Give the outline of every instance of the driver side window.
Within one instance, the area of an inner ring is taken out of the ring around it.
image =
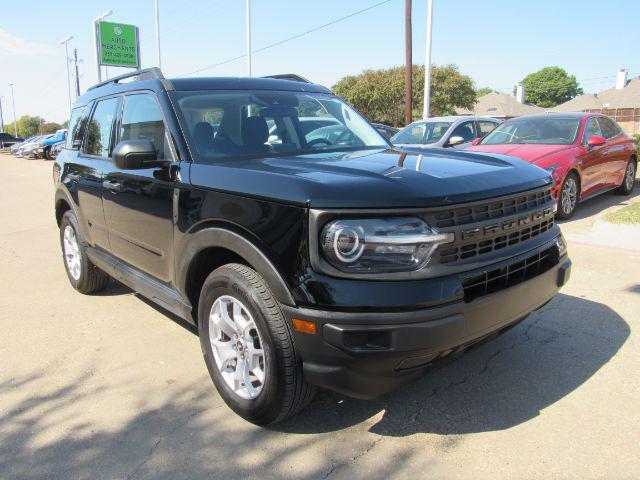
[[[603,136],[598,122],[596,117],[591,117],[587,122],[584,133],[582,144],[586,144],[590,136]]]
[[[468,121],[463,123],[462,123],[456,127],[452,133],[449,138],[451,138],[455,136],[459,136],[463,138],[465,142],[473,141],[476,136],[474,132],[474,121]]]

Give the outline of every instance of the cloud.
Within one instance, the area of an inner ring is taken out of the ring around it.
[[[49,54],[54,52],[54,48],[48,45],[29,41],[14,35],[1,28],[0,29],[0,58],[17,55],[22,56],[26,56],[42,54]]]

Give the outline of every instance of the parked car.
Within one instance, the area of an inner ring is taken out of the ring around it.
[[[50,149],[50,153],[49,154],[51,159],[55,159],[60,152],[65,146],[67,140],[63,140],[53,144]]]
[[[28,143],[23,144],[18,151],[19,156],[23,158],[27,158],[32,159],[37,158],[37,152],[40,143],[52,137],[54,135],[50,134],[36,137],[35,139]]]
[[[8,133],[4,132],[0,132],[0,148],[3,148],[10,147],[15,144],[18,143],[22,142],[24,139],[17,137],[12,136]]]
[[[637,165],[637,154],[635,140],[624,132],[617,123],[608,117],[592,113],[555,113],[542,115],[519,117],[506,121],[474,146],[469,147],[469,151],[505,154],[515,156],[544,168],[552,175],[555,182],[553,193],[559,204],[558,218],[567,219],[573,215],[578,203],[599,194],[615,189],[619,194],[628,195],[633,191]]]
[[[13,144],[10,148],[10,153],[13,155],[19,155],[20,148],[26,144],[31,142],[35,140],[40,137],[37,134],[36,136],[32,136],[20,142]]]
[[[394,127],[379,123],[372,123],[371,125],[388,140],[396,134],[398,133],[399,129]]]
[[[67,129],[60,129],[46,139],[41,140],[38,144],[38,148],[36,150],[36,158],[51,159],[50,151],[52,146],[57,143],[66,141],[66,137]]]
[[[324,87],[304,82],[269,78],[164,78],[156,67],[113,78],[89,89],[73,106],[67,143],[54,162],[55,206],[64,266],[72,287],[85,294],[103,289],[111,275],[157,304],[197,326],[205,362],[220,396],[240,416],[257,424],[270,424],[295,414],[309,402],[317,385],[359,398],[373,398],[421,375],[429,367],[509,328],[546,303],[568,279],[571,265],[559,227],[555,223],[551,178],[545,171],[514,158],[466,152],[395,150],[357,111]],[[330,113],[343,130],[334,144],[329,136],[311,138],[324,127],[302,135],[298,115],[319,108]],[[274,122],[279,143],[269,143],[269,121]],[[215,138],[209,122],[213,117],[222,119]]]
[[[488,117],[464,116],[445,116],[441,117],[433,117],[426,120],[420,120],[412,123],[401,130],[389,140],[396,146],[425,148],[453,148],[460,149],[471,145],[472,141],[487,134],[500,124],[499,120]]]

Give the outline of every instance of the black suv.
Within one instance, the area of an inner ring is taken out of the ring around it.
[[[165,79],[156,68],[102,82],[79,98],[71,114],[67,144],[54,162],[55,208],[66,271],[73,287],[84,294],[98,291],[113,277],[164,308],[197,325],[206,364],[220,395],[235,412],[255,424],[268,424],[293,415],[309,402],[317,385],[359,398],[373,398],[423,373],[426,368],[508,328],[548,302],[568,278],[571,266],[555,216],[551,177],[543,170],[511,157],[464,152],[395,150],[361,115],[325,87],[285,78],[199,78]],[[300,118],[320,118],[316,129],[302,129]]]

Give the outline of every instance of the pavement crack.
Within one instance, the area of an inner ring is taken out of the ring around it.
[[[343,467],[360,459],[370,452],[374,447],[384,440],[384,437],[380,436],[368,446],[365,450],[343,462],[337,463],[332,463],[331,467],[328,469],[322,477],[322,480],[326,480],[333,475],[339,470],[343,468]]]

